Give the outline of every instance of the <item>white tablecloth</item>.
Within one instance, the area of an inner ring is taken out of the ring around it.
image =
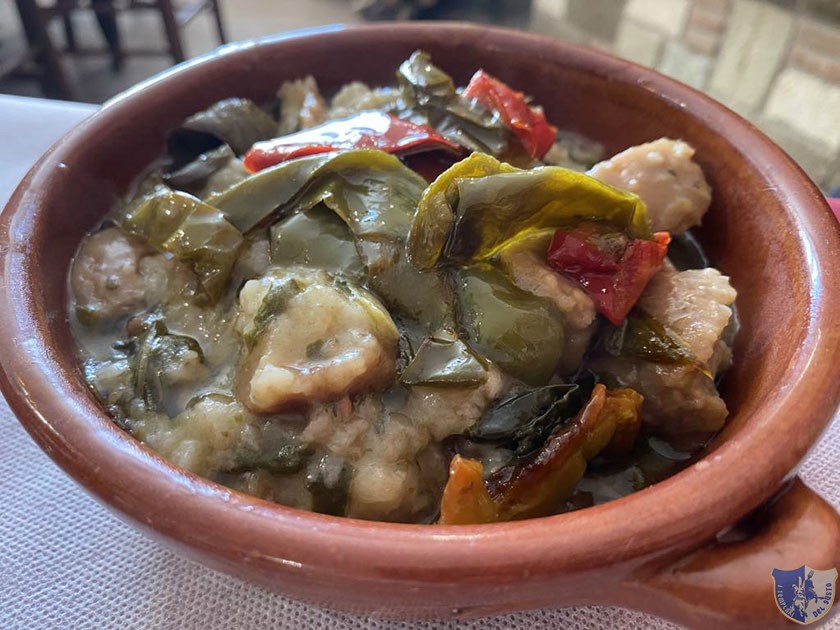
[[[313,630],[439,628],[501,629],[664,628],[674,626],[641,613],[615,608],[593,607],[536,611],[471,622],[391,622],[345,615],[300,604],[188,561],[123,524],[79,488],[37,448],[11,414],[4,401],[0,400],[0,629],[161,629],[232,630],[282,628]],[[0,205],[4,205],[12,189],[35,159],[65,130],[94,110],[88,106],[0,96]],[[836,422],[803,465],[802,475],[807,483],[840,508],[840,422]],[[840,629],[840,614],[827,627]]]

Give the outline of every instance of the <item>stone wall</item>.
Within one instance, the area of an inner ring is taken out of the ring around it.
[[[782,146],[825,191],[840,188],[840,0],[534,0],[531,30],[606,50],[669,75],[711,95],[750,120]]]

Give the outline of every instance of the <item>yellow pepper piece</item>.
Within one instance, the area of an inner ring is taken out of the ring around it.
[[[450,464],[450,475],[444,491],[441,503],[441,512],[438,524],[445,525],[488,523],[498,521],[497,509],[485,486],[482,474],[484,469],[480,462],[455,455]]]

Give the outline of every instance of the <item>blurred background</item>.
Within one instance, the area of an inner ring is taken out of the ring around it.
[[[840,192],[840,0],[195,0],[0,0],[0,93],[100,103],[129,86],[181,60],[210,51],[222,41],[233,41],[322,24],[393,20],[461,20],[496,24],[535,32],[605,50],[668,74],[713,96],[752,121],[786,149],[825,191]]]

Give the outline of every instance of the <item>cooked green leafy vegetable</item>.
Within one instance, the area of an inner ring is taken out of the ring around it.
[[[443,136],[470,151],[486,152],[496,155],[505,155],[510,159],[518,158],[518,152],[507,156],[516,145],[511,146],[510,132],[496,113],[487,109],[458,92],[451,77],[433,64],[428,54],[421,51],[416,51],[400,66],[397,76],[400,87],[400,98],[396,115],[433,127]]]
[[[576,384],[556,384],[512,393],[499,400],[485,412],[479,421],[469,432],[470,438],[479,441],[490,441],[508,444],[512,447],[516,455],[522,455],[530,452],[543,443],[551,432],[562,423],[575,415],[583,403],[580,386]]]
[[[480,462],[455,457],[450,467],[450,476],[445,488],[441,505],[441,522],[448,524],[463,524],[487,522],[501,522],[556,513],[571,498],[590,461],[610,450],[626,451],[632,449],[638,430],[642,396],[630,389],[606,390],[603,384],[596,384],[588,400],[571,419],[556,428],[530,452],[511,461],[493,472],[484,481]]]
[[[254,316],[253,320],[243,331],[242,335],[246,345],[249,350],[253,349],[260,336],[264,333],[267,326],[274,316],[278,314],[292,298],[302,292],[303,288],[294,278],[275,278],[271,277],[272,283],[262,300]]]
[[[146,319],[143,330],[139,335],[116,343],[114,348],[128,357],[132,385],[135,397],[142,400],[148,410],[160,410],[164,407],[165,397],[167,392],[166,383],[169,374],[182,369],[186,361],[197,359],[203,363],[204,355],[200,345],[194,338],[183,335],[171,334],[163,320],[158,314],[151,314]]]
[[[353,235],[345,222],[337,215],[323,204],[318,204],[310,210],[296,213],[272,225],[270,231],[270,250],[272,263],[282,265],[303,265],[354,278],[365,277],[365,267],[358,253]]]
[[[552,301],[529,293],[515,286],[500,270],[487,266],[465,269],[458,274],[457,290],[460,298],[461,320],[471,344],[484,356],[499,365],[503,370],[533,386],[545,385],[554,373],[564,348],[564,332],[561,315]]]
[[[337,457],[329,455],[323,455],[315,466],[310,466],[306,478],[306,486],[312,497],[312,507],[313,511],[324,514],[339,516],[344,515],[349,497],[349,489],[353,471],[353,467]]]
[[[172,188],[188,192],[192,194],[197,194],[210,176],[229,164],[236,157],[229,146],[225,144],[201,154],[192,161],[174,171],[163,174],[163,181]]]
[[[238,257],[244,242],[242,234],[215,208],[186,193],[174,191],[158,186],[151,193],[128,206],[125,212],[114,218],[127,231],[146,239],[153,248],[169,254],[191,267],[198,277],[201,292],[207,301],[213,302],[224,293],[230,273]]]
[[[200,155],[218,147],[222,144],[226,144],[238,155],[244,154],[255,142],[275,136],[278,126],[275,120],[252,101],[244,98],[230,98],[216,103],[207,109],[187,118],[181,126],[171,132],[167,139],[167,148],[175,170],[192,161]]]
[[[404,245],[401,241],[359,241],[358,245],[368,271],[368,283],[391,310],[402,317],[416,321],[428,333],[443,327],[453,328],[455,324],[455,311],[453,290],[445,274],[437,270],[427,271],[419,271],[407,261]]]
[[[664,477],[723,425],[728,412],[714,381],[731,360],[733,290],[716,271],[657,274],[668,251],[668,233],[653,233],[643,200],[580,172],[601,149],[579,137],[559,132],[538,102],[479,67],[462,88],[418,50],[398,68],[397,85],[381,87],[352,82],[325,99],[311,76],[284,83],[266,105],[231,97],[187,119],[167,137],[169,155],[135,183],[133,195],[80,244],[69,275],[69,321],[77,338],[85,378],[115,422],[175,464],[232,488],[296,508],[363,519],[446,524],[490,523],[561,513],[625,494]],[[629,150],[589,171],[628,190],[638,190],[660,214],[685,214],[685,225],[697,222],[708,204],[707,187],[690,146],[664,139]],[[702,268],[707,262],[690,236],[676,238],[671,263]]]
[[[463,387],[474,387],[486,381],[488,374],[486,362],[477,355],[451,331],[442,329],[425,339],[412,360],[401,374],[401,382],[406,385],[413,385]]]
[[[245,233],[275,215],[286,216],[298,211],[305,211],[322,202],[345,221],[355,236],[362,238],[402,239],[406,237],[415,208],[426,186],[425,180],[393,156],[377,150],[355,150],[300,158],[264,170],[223,192],[210,197],[206,201],[221,210],[232,224]]]
[[[667,330],[663,324],[650,315],[635,307],[620,325],[606,325],[596,346],[608,355],[617,357],[622,356],[634,357],[654,362],[701,366],[688,348]]]
[[[262,470],[281,475],[291,474],[301,471],[307,463],[312,454],[312,449],[308,444],[294,443],[283,444],[278,449],[255,452],[244,452],[237,455],[231,466],[224,468],[221,472],[231,474],[238,474]]]
[[[588,463],[610,445],[620,424],[638,424],[640,398],[637,393],[633,408],[627,409],[625,403],[624,390],[618,395],[605,389],[604,385],[597,384],[590,398],[575,417],[566,424],[558,427],[536,451],[515,461],[492,474],[487,481],[487,487],[498,508],[498,519],[502,521],[536,517],[556,512],[564,501],[571,497],[575,487],[583,476]]]

